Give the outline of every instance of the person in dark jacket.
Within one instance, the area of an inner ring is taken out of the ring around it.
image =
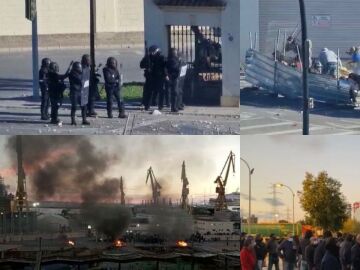
[[[358,234],[356,238],[356,242],[351,249],[351,260],[352,270],[360,270],[360,234]]]
[[[335,238],[331,237],[326,240],[325,247],[325,254],[322,259],[321,266],[320,270],[341,270],[341,265],[338,256],[338,247]]]
[[[117,60],[113,57],[108,57],[106,67],[104,67],[103,71],[105,83],[105,87],[107,100],[107,110],[108,118],[113,118],[112,110],[113,102],[113,95],[117,102],[119,113],[119,118],[127,118],[127,115],[125,113],[125,108],[124,103],[121,97],[121,77],[117,67]]]
[[[149,49],[145,56],[140,63],[140,68],[145,69],[145,76],[146,80],[144,88],[143,99],[143,104],[146,110],[150,109],[150,105],[156,106],[157,104],[160,111],[163,107],[164,97],[164,85],[166,78],[166,64],[165,57],[163,56],[159,47],[153,44]]]
[[[88,100],[89,90],[90,70],[88,69],[83,70],[82,66],[80,62],[75,62],[73,65],[69,75],[70,89],[71,111],[71,125],[76,125],[75,115],[78,103],[81,107],[82,125],[90,125],[86,118],[86,107]]]
[[[49,95],[48,78],[49,68],[51,61],[49,58],[46,58],[42,59],[41,67],[39,71],[39,82],[41,93],[41,120],[47,120],[49,119],[49,115],[50,99]]]
[[[48,78],[49,88],[49,93],[51,104],[51,123],[54,124],[59,124],[60,122],[59,118],[58,117],[58,110],[60,107],[62,103],[63,93],[66,88],[64,81],[68,76],[73,62],[71,62],[69,67],[66,73],[62,75],[60,74],[59,73],[59,67],[57,63],[55,62],[51,62],[49,68]]]
[[[179,102],[178,100],[179,96],[179,82],[180,70],[181,66],[180,65],[180,61],[178,57],[178,53],[176,49],[172,48],[169,53],[169,54],[166,65],[168,80],[167,80],[170,87],[171,99],[171,111],[174,112],[178,112],[178,108]]]
[[[315,251],[318,245],[319,241],[317,238],[318,237],[311,237],[310,239],[310,243],[305,249],[305,253],[302,255],[306,257],[305,258],[307,264],[308,270],[314,270],[316,269],[315,260],[314,262]]]
[[[257,234],[255,240],[255,244],[254,248],[256,256],[256,269],[258,270],[262,270],[262,267],[267,253],[266,249],[266,245],[264,244],[262,236],[259,234]]]
[[[332,237],[332,233],[329,231],[325,231],[323,235],[323,239],[320,241],[315,251],[314,257],[314,261],[316,266],[316,270],[320,270],[321,264],[322,259],[325,254],[325,246],[327,239],[331,238]]]
[[[351,250],[353,242],[353,238],[351,234],[347,234],[349,235],[346,235],[344,241],[341,242],[340,247],[340,261],[342,268],[342,270],[350,270],[351,268]]]
[[[294,240],[294,236],[289,235],[286,239],[281,242],[278,248],[278,251],[280,255],[280,258],[282,258],[284,262],[284,270],[294,270],[296,265],[298,252],[299,247]]]
[[[310,238],[311,238],[313,234],[312,231],[308,230],[307,230],[304,235],[304,237],[300,240],[300,244],[299,253],[301,257],[301,270],[308,270],[307,263],[305,256],[305,252],[306,248],[310,243]]]
[[[97,114],[95,111],[95,99],[97,92],[97,85],[99,81],[99,80],[96,75],[94,79],[94,75],[91,71],[91,62],[90,55],[88,54],[83,54],[81,60],[81,64],[83,72],[87,74],[88,73],[90,77],[89,84],[88,98],[87,107],[87,116],[91,117],[95,117]]]
[[[267,251],[269,258],[268,266],[268,270],[272,270],[274,264],[276,270],[279,270],[279,258],[278,249],[279,245],[275,235],[271,233],[270,238],[266,246]]]

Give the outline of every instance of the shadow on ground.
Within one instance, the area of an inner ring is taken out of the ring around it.
[[[302,111],[302,99],[293,99],[282,97],[276,97],[262,90],[255,88],[245,88],[240,91],[240,96],[241,106],[247,106],[263,108],[276,109],[282,109],[296,111]],[[315,102],[315,108],[310,110],[310,114],[317,115],[332,117],[353,118],[360,118],[360,111],[349,106],[343,105],[332,105],[319,102]]]

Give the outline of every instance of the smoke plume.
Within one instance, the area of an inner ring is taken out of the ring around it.
[[[119,190],[119,179],[107,179],[103,180],[103,175],[112,164],[119,161],[118,157],[98,150],[86,136],[27,136],[22,138],[23,152],[23,161],[26,172],[32,172],[29,176],[31,183],[32,195],[36,200],[57,199],[59,200],[66,199],[69,193],[85,202],[90,202],[109,201],[114,200]],[[16,166],[16,137],[10,137],[7,143],[7,146],[14,166]]]

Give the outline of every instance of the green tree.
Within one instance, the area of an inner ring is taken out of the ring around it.
[[[342,185],[339,181],[328,176],[327,171],[322,171],[315,177],[311,174],[307,172],[303,183],[303,191],[300,197],[300,202],[303,209],[306,213],[306,221],[310,223],[310,225],[319,226],[326,230],[340,230],[348,217],[347,212],[347,206],[345,198],[340,189]]]
[[[344,222],[343,226],[343,230],[341,230],[345,233],[357,234],[360,233],[360,222],[357,221],[353,219],[348,219]]]

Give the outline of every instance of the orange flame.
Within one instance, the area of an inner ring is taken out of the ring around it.
[[[68,244],[71,246],[75,246],[75,242],[70,240],[69,239]]]
[[[177,246],[182,247],[188,247],[188,243],[186,241],[180,240],[178,241],[177,242]]]
[[[114,247],[119,247],[119,248],[124,246],[123,242],[120,240],[116,240],[114,244],[116,246]]]

